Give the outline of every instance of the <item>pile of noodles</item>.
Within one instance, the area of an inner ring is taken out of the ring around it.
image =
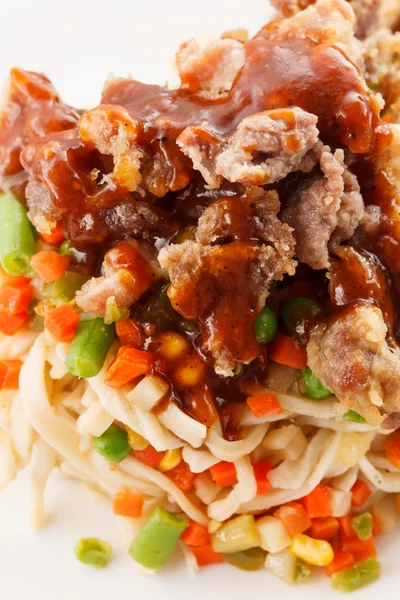
[[[104,382],[105,369],[113,354],[113,348],[101,373],[88,380],[79,379],[68,372],[63,362],[69,345],[55,342],[47,332],[37,334],[27,329],[12,336],[0,338],[0,359],[20,358],[23,362],[19,391],[0,390],[0,490],[12,481],[20,470],[29,464],[34,503],[34,526],[42,526],[44,513],[44,493],[49,476],[54,468],[95,488],[109,498],[125,487],[139,491],[145,499],[143,517],[135,524],[139,527],[155,506],[160,505],[184,512],[192,519],[207,526],[210,520],[223,521],[235,514],[264,512],[277,505],[303,497],[323,480],[328,482],[333,492],[333,516],[343,516],[349,512],[351,504],[351,489],[357,477],[366,480],[370,488],[378,493],[400,492],[400,473],[385,457],[383,450],[385,437],[390,431],[345,420],[334,412],[335,398],[312,400],[286,393],[277,393],[285,412],[257,420],[249,409],[243,419],[243,438],[236,441],[225,441],[219,423],[210,429],[185,414],[174,402],[158,415],[144,411],[129,402],[122,391],[109,388]],[[194,482],[195,493],[186,496],[166,475],[131,456],[113,465],[92,449],[91,437],[101,435],[113,422],[127,426],[144,437],[158,451],[182,447],[183,458],[197,475]],[[234,462],[239,482],[229,491],[219,488],[211,479],[208,468],[221,460]],[[269,459],[274,466],[269,475],[272,487],[268,494],[258,495],[251,460]]]

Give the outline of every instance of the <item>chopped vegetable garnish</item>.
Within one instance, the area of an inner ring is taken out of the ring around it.
[[[325,570],[330,577],[335,573],[352,566],[355,564],[355,559],[353,555],[349,552],[339,549],[334,549],[334,558],[329,564],[325,566]]]
[[[282,309],[282,319],[290,335],[295,335],[298,331],[298,327],[302,327],[304,321],[308,321],[320,313],[320,308],[317,302],[307,297],[296,297],[286,303]]]
[[[253,413],[257,418],[261,418],[268,414],[279,414],[284,412],[278,398],[275,393],[270,392],[266,392],[258,395],[250,396],[246,399],[247,404],[251,409]]]
[[[230,553],[226,553],[224,556],[226,562],[235,567],[242,570],[247,571],[255,571],[263,568],[265,561],[266,553],[263,549],[258,547],[254,547],[240,552]]]
[[[151,467],[157,467],[160,463],[164,455],[164,452],[155,450],[155,448],[149,444],[145,448],[141,449],[133,449],[132,454],[134,457],[138,459],[145,464]]]
[[[253,465],[254,474],[257,484],[257,494],[265,494],[269,492],[271,487],[271,484],[268,478],[268,474],[272,468],[271,462],[267,461],[262,461]]]
[[[181,540],[190,546],[205,546],[211,543],[210,534],[207,527],[196,522],[190,519],[190,525],[184,532],[181,537]]]
[[[224,555],[218,552],[215,552],[211,544],[208,544],[203,546],[191,546],[190,550],[194,554],[198,566],[201,567],[210,565],[219,564],[224,562]]]
[[[71,271],[67,271],[58,280],[45,284],[43,291],[44,296],[50,299],[55,304],[67,303],[74,299],[76,293],[86,282],[88,277],[80,273],[76,273]]]
[[[172,553],[182,534],[189,525],[189,521],[185,516],[167,511],[159,506],[150,516],[146,523],[133,541],[130,548],[129,553],[133,559],[144,567],[150,569],[158,569],[162,567]]]
[[[117,304],[114,295],[107,298],[106,304],[106,308],[105,312],[104,321],[106,324],[117,323],[115,322],[126,320],[129,316],[129,309],[123,308],[124,309],[119,308]]]
[[[316,377],[314,375],[309,367],[305,367],[307,368],[302,371],[302,376],[304,384],[305,390],[306,395],[311,398],[318,399],[323,399],[328,397],[332,395],[331,391],[324,387],[320,380]]]
[[[178,465],[179,465],[182,460],[182,452],[181,448],[176,448],[178,449],[167,450],[165,453],[158,466],[158,469],[163,472],[169,471],[173,469]]]
[[[24,324],[28,321],[30,314],[26,311],[13,315],[11,315],[8,311],[0,310],[0,332],[4,334],[9,336],[13,335],[22,328]]]
[[[358,562],[364,560],[367,558],[375,558],[377,554],[376,551],[374,540],[372,537],[366,540],[361,540],[354,536],[354,538],[350,538],[343,541],[342,545],[343,549],[353,555],[357,563]]]
[[[70,372],[78,377],[89,378],[98,374],[103,366],[106,357],[115,337],[115,331],[113,325],[105,325],[101,318],[94,318],[89,320],[80,322],[78,326],[66,358],[66,365]]]
[[[109,387],[117,388],[122,387],[141,375],[147,374],[151,369],[153,362],[153,357],[151,353],[128,346],[122,346],[119,350],[114,360],[108,368],[106,376],[104,380]]]
[[[306,348],[297,344],[293,338],[283,334],[277,334],[277,335],[272,342],[269,348],[269,355],[270,359],[278,363],[298,369],[305,369],[307,362],[307,355]]]
[[[128,436],[129,445],[131,446],[132,450],[138,450],[140,451],[145,449],[149,446],[149,442],[143,437],[139,434],[134,431],[127,426],[125,426]]]
[[[233,463],[225,461],[221,461],[210,468],[211,476],[217,485],[222,486],[220,487],[232,486],[236,484],[238,480],[237,479],[236,469]]]
[[[343,417],[348,420],[358,423],[362,423],[363,424],[367,422],[365,418],[360,415],[360,414],[353,410],[350,410],[344,414]]]
[[[34,290],[33,286],[26,282],[3,282],[0,276],[0,309],[11,315],[16,315],[28,310],[30,304],[32,299]]]
[[[28,219],[26,210],[20,202],[11,194],[0,194],[0,263],[7,273],[14,275],[24,275],[30,278],[34,274],[30,264],[31,258],[35,252],[35,242],[31,224]]]
[[[191,472],[188,464],[182,460],[178,465],[167,472],[166,474],[175,484],[180,489],[185,493],[187,493],[191,491],[193,487],[193,483],[196,476],[196,473]]]
[[[346,593],[354,591],[363,587],[379,579],[380,575],[380,563],[372,558],[368,558],[368,559],[334,574],[332,577],[332,586],[342,592]]]
[[[278,321],[276,315],[273,310],[268,307],[264,307],[260,312],[257,317],[255,323],[255,334],[258,342],[264,344],[271,342],[275,335],[277,331],[278,327]]]
[[[290,547],[291,551],[299,558],[305,562],[317,566],[325,566],[333,560],[334,555],[332,547],[327,541],[321,540],[316,540],[304,534],[300,534],[294,537]]]
[[[116,494],[113,499],[113,510],[114,514],[123,516],[136,518],[140,517],[142,513],[143,503],[143,497],[139,494],[135,493],[128,489],[124,489]]]
[[[373,531],[373,524],[372,517],[371,513],[367,512],[354,516],[352,519],[352,526],[357,536],[361,540],[366,540],[372,537]]]
[[[225,522],[212,536],[212,547],[216,552],[227,553],[232,553],[247,550],[260,545],[260,539],[257,527],[253,515],[242,515]]]
[[[31,260],[31,266],[45,283],[51,282],[60,279],[68,269],[70,262],[69,256],[63,256],[53,251],[41,251],[34,255]]]
[[[136,348],[141,348],[143,344],[144,338],[144,333],[142,328],[140,324],[137,320],[133,318],[129,318],[116,323],[116,332],[122,346],[127,345],[132,346]]]
[[[366,483],[362,480],[358,479],[354,484],[351,491],[352,493],[352,504],[358,507],[361,507],[367,501],[370,496],[372,492]]]
[[[95,450],[110,462],[117,463],[123,460],[130,454],[131,450],[128,441],[128,436],[126,432],[115,425],[111,425],[101,436],[93,438],[92,443]]]
[[[60,305],[45,313],[44,324],[47,330],[52,334],[56,341],[63,342],[71,342],[73,339],[75,331],[79,323],[79,317],[76,311],[71,306],[64,304],[65,305]]]
[[[304,507],[309,518],[327,517],[332,515],[332,508],[331,504],[332,498],[332,492],[329,486],[321,483],[311,492],[303,498]]]
[[[296,502],[292,502],[282,506],[274,512],[274,516],[275,516],[281,519],[288,533],[291,537],[295,537],[296,535],[300,534],[309,529],[312,524],[311,520],[307,515],[302,505]]]
[[[338,532],[339,528],[339,524],[338,520],[331,516],[330,516],[313,519],[311,527],[311,533],[312,537],[317,539],[328,540],[334,537]]]
[[[65,241],[65,235],[63,226],[61,222],[57,222],[56,226],[52,229],[50,233],[39,232],[39,236],[41,240],[45,242],[46,244],[56,246],[65,244],[69,244],[69,242]]]
[[[300,583],[306,583],[309,579],[311,574],[311,570],[310,566],[303,562],[299,560],[298,560],[296,564],[296,581]]]
[[[18,389],[19,383],[19,376],[22,365],[21,361],[17,359],[9,359],[0,361],[0,389]]]
[[[60,255],[65,256],[73,256],[73,248],[71,242],[67,240],[66,240],[60,245],[59,250]]]
[[[97,538],[84,538],[79,540],[75,546],[75,556],[82,563],[91,565],[98,569],[103,568],[108,564],[112,554],[112,548],[110,544]]]

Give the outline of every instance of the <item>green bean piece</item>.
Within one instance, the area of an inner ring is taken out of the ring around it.
[[[247,550],[237,552],[233,553],[228,553],[224,554],[224,558],[226,562],[239,569],[246,571],[255,571],[260,569],[264,567],[265,560],[266,556],[266,552],[262,548],[258,547],[254,547]]]
[[[303,334],[304,324],[320,313],[320,308],[317,302],[307,297],[297,297],[285,303],[281,312],[282,319],[290,335]]]
[[[88,277],[80,273],[76,273],[72,271],[67,271],[58,280],[45,284],[43,288],[43,295],[51,300],[51,302],[58,305],[67,303],[74,299],[77,291],[88,281]]]
[[[91,565],[98,569],[104,568],[110,560],[112,553],[112,547],[109,543],[96,538],[82,538],[75,544],[75,556],[82,563]]]
[[[6,193],[0,195],[0,259],[2,267],[9,273],[13,275],[24,275],[28,277],[34,277],[34,271],[30,265],[30,261],[36,250],[34,235],[31,224],[28,218],[26,209],[23,206],[13,195]]]
[[[306,583],[309,579],[311,574],[311,570],[310,566],[303,562],[299,560],[296,563],[296,569],[295,574],[296,582],[301,583]]]
[[[379,579],[380,575],[380,563],[375,559],[369,558],[349,568],[345,569],[334,574],[331,579],[332,588],[333,587],[344,593],[352,592],[361,588]]]
[[[276,315],[272,309],[268,307],[264,307],[260,312],[257,317],[255,323],[255,334],[257,339],[260,344],[265,344],[271,342],[275,336],[278,328],[278,321]]]
[[[301,375],[303,379],[305,394],[311,398],[316,399],[323,399],[328,397],[332,395],[331,391],[323,386],[322,382],[316,377],[314,375],[309,367],[305,367],[307,368],[303,370]]]
[[[356,515],[352,519],[352,526],[358,538],[363,541],[368,539],[372,537],[373,531],[373,526],[372,515],[368,512]]]
[[[353,410],[350,410],[344,414],[343,417],[348,420],[358,423],[364,424],[367,423],[366,419],[360,415],[360,414]]]
[[[114,463],[118,463],[125,459],[130,453],[132,449],[131,448],[128,439],[128,435],[126,431],[121,429],[115,425],[111,425],[100,437],[93,437],[92,442],[93,448],[100,454],[110,462]]]
[[[156,325],[157,329],[160,330],[170,327],[179,322],[180,316],[173,308],[167,293],[169,287],[169,283],[163,283],[156,288],[140,302],[136,303],[135,311],[142,321],[144,321]]]
[[[170,512],[158,506],[153,512],[143,527],[132,542],[129,552],[130,557],[147,569],[158,569],[162,567],[172,553],[178,542],[182,534],[189,525],[189,520],[183,515]]]
[[[81,321],[78,326],[66,357],[65,363],[69,371],[78,377],[89,378],[97,375],[102,368],[108,352],[115,338],[115,330],[113,325],[106,325],[102,318],[95,318],[85,321]]]

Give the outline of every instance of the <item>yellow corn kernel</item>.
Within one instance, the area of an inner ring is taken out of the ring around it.
[[[296,557],[311,565],[320,566],[324,566],[331,562],[335,556],[331,545],[326,541],[314,539],[304,534],[299,534],[293,538],[290,549]]]
[[[222,522],[217,521],[213,519],[211,519],[208,524],[208,530],[210,534],[212,534],[216,532],[222,525]]]
[[[175,370],[172,376],[173,381],[178,388],[179,389],[185,389],[193,387],[201,383],[205,373],[205,364],[200,356],[194,354],[181,361]]]
[[[182,335],[171,331],[165,331],[158,334],[155,341],[157,345],[157,354],[168,361],[175,361],[180,358],[186,353],[187,353],[190,347],[189,341]]]
[[[125,426],[128,436],[128,442],[132,449],[135,450],[143,450],[148,447],[149,443],[147,440],[127,426]]]
[[[177,466],[182,460],[182,452],[181,448],[176,448],[178,449],[167,450],[158,466],[158,470],[165,472],[171,470]]]

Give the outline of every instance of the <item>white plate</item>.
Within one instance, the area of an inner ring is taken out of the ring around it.
[[[176,560],[156,576],[144,575],[127,556],[118,521],[111,513],[110,507],[74,483],[53,478],[47,494],[48,524],[40,533],[29,530],[29,499],[26,478],[25,473],[0,496],[0,593],[3,600],[115,600],[133,598],[162,598],[166,600],[263,599],[279,594],[281,599],[316,600],[341,597],[330,590],[327,577],[316,577],[312,583],[289,588],[265,572],[243,573],[228,566],[207,567],[195,578],[189,574],[181,561]],[[170,60],[178,44],[186,38],[215,36],[228,29],[246,26],[252,33],[265,22],[271,13],[267,0],[99,0],[69,0],[65,3],[54,0],[3,0],[1,4],[0,61],[0,79],[5,79],[11,66],[42,71],[50,77],[65,100],[79,107],[88,107],[99,102],[102,85],[109,71],[123,76],[129,74],[146,82],[162,83],[166,80]],[[98,571],[77,562],[72,552],[76,540],[85,536],[95,536],[111,541],[115,557],[106,569]],[[379,553],[383,565],[381,582],[358,593],[365,600],[374,598],[378,590],[393,598],[394,586],[399,583],[395,536],[378,541]]]

